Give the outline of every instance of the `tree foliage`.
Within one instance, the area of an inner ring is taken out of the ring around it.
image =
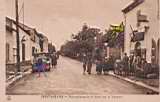
[[[75,55],[87,52],[92,52],[95,46],[95,42],[94,37],[98,34],[100,33],[100,29],[96,28],[92,28],[88,26],[86,25],[87,24],[83,25],[81,32],[80,30],[77,34],[72,34],[72,40],[66,43],[63,47],[63,49],[64,53],[68,55],[69,54],[71,56],[77,56]]]
[[[100,29],[91,27],[87,26],[89,25],[84,24],[82,27],[81,31],[80,31],[76,34],[72,34],[71,36],[72,40],[67,42],[61,47],[61,51],[67,56],[71,57],[75,57],[82,54],[82,53],[91,52],[95,49],[96,46],[99,46],[100,50],[103,47],[105,42],[107,42],[109,47],[122,47],[124,40],[123,26],[121,23],[120,26],[113,26],[113,24],[111,28],[106,31],[104,35],[102,34],[104,33],[101,33]],[[95,38],[96,37],[98,37],[100,34],[100,40],[99,37],[96,43]]]
[[[103,42],[107,42],[109,47],[123,47],[124,43],[124,26],[122,22],[121,24],[117,26],[113,25],[112,24],[109,30],[106,30],[105,34],[103,36]]]

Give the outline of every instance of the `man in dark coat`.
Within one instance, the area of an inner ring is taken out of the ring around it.
[[[86,69],[89,75],[90,73],[91,75],[92,63],[92,53],[90,52],[86,53],[84,53],[83,56],[83,74],[85,74]]]
[[[88,74],[91,74],[92,64],[92,59],[93,61],[92,57],[92,53],[90,51],[87,55],[87,70]]]
[[[128,58],[127,53],[125,53],[123,58],[124,70],[124,74],[125,76],[128,75],[129,71],[129,56]]]
[[[103,60],[102,51],[99,47],[96,51],[96,55],[94,56],[96,61],[96,70],[97,74],[101,74],[102,73],[103,63],[102,64]]]
[[[52,67],[56,68],[57,62],[57,57],[55,53],[53,54],[51,60],[52,58]]]
[[[83,73],[84,75],[86,70],[87,64],[87,57],[85,53],[84,53],[82,57],[83,57],[83,62],[82,60],[83,66]]]

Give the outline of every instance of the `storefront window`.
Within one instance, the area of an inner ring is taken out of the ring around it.
[[[10,52],[9,54],[10,50],[10,47],[8,43],[6,43],[6,62],[10,61],[9,60],[9,58]]]
[[[157,62],[160,66],[160,40],[159,38],[157,45]]]
[[[156,43],[154,39],[152,39],[152,47],[151,52],[152,54],[151,59],[152,63],[155,63],[156,61]]]
[[[35,53],[35,47],[32,47],[32,57]]]

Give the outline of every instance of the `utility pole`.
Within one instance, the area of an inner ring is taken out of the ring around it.
[[[17,59],[17,63],[16,68],[17,66],[17,72],[20,72],[20,48],[19,35],[19,20],[18,7],[18,0],[15,0],[15,4],[16,18],[16,35],[17,49],[17,57],[16,55]]]
[[[160,9],[159,11],[160,7],[160,1],[158,0],[157,1],[157,5],[158,3],[157,7],[158,5],[157,15],[158,21],[160,18]]]

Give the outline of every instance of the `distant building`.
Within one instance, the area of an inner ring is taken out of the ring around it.
[[[40,51],[43,52],[47,53],[48,51],[48,38],[42,34],[41,33],[37,33],[37,34],[39,38]]]
[[[56,48],[55,47],[52,43],[48,43],[48,52],[51,53],[56,52]]]
[[[133,53],[142,57],[143,58],[145,58],[149,63],[152,62],[152,61],[160,64],[160,33],[158,29],[160,28],[159,23],[160,23],[160,19],[159,14],[160,13],[159,8],[160,3],[159,0],[133,0],[130,4],[125,7],[122,11],[124,13],[125,23],[125,38],[124,53],[125,51],[128,55]]]

